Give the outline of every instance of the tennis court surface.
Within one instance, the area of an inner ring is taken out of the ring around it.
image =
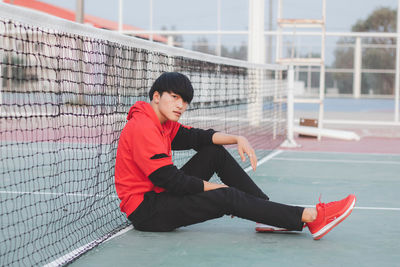
[[[220,219],[182,228],[170,233],[154,233],[140,232],[133,229],[108,241],[75,261],[71,266],[109,266],[113,265],[150,266],[399,266],[400,256],[400,229],[400,197],[398,193],[400,182],[398,175],[400,171],[400,154],[381,154],[326,152],[280,151],[257,168],[257,172],[250,174],[273,201],[308,206],[317,202],[320,195],[323,202],[328,202],[344,197],[350,193],[355,193],[357,197],[356,207],[351,215],[337,227],[319,241],[314,241],[307,229],[300,233],[255,233],[253,222],[227,216]]]

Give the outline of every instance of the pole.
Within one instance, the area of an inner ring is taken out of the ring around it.
[[[396,66],[395,85],[395,89],[394,87],[395,95],[395,109],[394,120],[395,122],[399,122],[399,102],[400,88],[399,84],[400,74],[400,0],[398,0],[397,13],[397,28],[396,49]]]
[[[293,93],[294,85],[294,70],[293,66],[289,66],[288,75],[288,89],[287,110],[287,138],[289,142],[293,142],[294,138],[293,125],[294,127],[294,97]]]
[[[123,0],[119,0],[119,10],[118,23],[119,21],[118,25],[118,29],[119,33],[122,33],[123,29]]]
[[[284,147],[299,147],[299,145],[295,142],[294,137],[294,83],[294,69],[292,65],[290,65],[288,70],[287,79],[288,86],[287,99],[287,134],[285,142],[283,142],[281,146]]]
[[[326,0],[322,0],[322,16],[323,24],[321,30],[322,30],[321,41],[321,60],[320,71],[319,92],[319,105],[318,126],[318,134],[317,138],[319,142],[321,139],[321,134],[323,127],[324,110],[325,88],[325,55],[326,33]]]
[[[75,22],[83,24],[84,22],[84,0],[76,0],[76,7]]]
[[[249,0],[249,34],[248,39],[249,37],[248,44],[248,61],[255,63],[261,63],[261,64],[265,63],[265,47],[264,24],[264,0]]]
[[[276,52],[275,61],[278,61],[282,56],[281,46],[282,44],[282,30],[278,23],[278,26],[276,38],[276,46],[275,50]],[[277,13],[277,20],[281,19],[282,15],[282,4],[281,0],[278,0]]]
[[[268,54],[267,63],[272,64],[272,35],[268,35]],[[272,13],[273,7],[273,0],[269,0],[269,15],[268,26],[268,30],[272,32],[272,17],[273,11]]]
[[[0,115],[2,115],[2,106],[3,102],[2,101],[3,80],[3,68],[4,68],[1,63],[0,66]],[[3,59],[3,55],[0,51],[0,59]]]
[[[361,53],[362,55],[361,42],[361,37],[357,37],[354,52],[354,65],[353,84],[353,97],[357,99],[360,98],[361,94],[361,76],[362,58]]]
[[[151,31],[149,38],[150,41],[153,41],[153,32],[152,34],[153,28],[153,0],[150,0],[149,2],[150,6],[149,8],[150,10],[149,19],[149,23],[150,33]]]
[[[221,56],[221,33],[220,35],[221,29],[221,0],[218,0],[217,3],[217,26],[218,32],[217,39],[216,54],[217,56]]]
[[[265,63],[265,46],[264,23],[264,0],[249,0],[249,24],[248,47],[248,61],[254,63]],[[248,104],[248,117],[250,121],[250,125],[255,126],[259,126],[261,122],[262,117],[263,101],[263,86],[265,77],[263,75],[263,71],[260,69],[255,69],[251,71],[251,76],[253,76],[255,81],[251,89],[254,90],[254,103]]]

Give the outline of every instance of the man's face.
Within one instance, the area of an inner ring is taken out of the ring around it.
[[[171,93],[167,92],[163,92],[161,96],[160,96],[157,91],[154,95],[155,100],[158,101],[158,108],[163,121],[164,122],[168,120],[174,121],[178,121],[181,116],[186,110],[188,103],[183,100],[181,96],[172,92]]]

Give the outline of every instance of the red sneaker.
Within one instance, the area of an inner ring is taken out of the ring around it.
[[[346,218],[350,215],[355,205],[356,199],[355,195],[351,194],[343,200],[326,203],[317,203],[316,207],[318,214],[316,220],[310,223],[306,223],[314,239],[316,240],[320,239],[331,230]]]

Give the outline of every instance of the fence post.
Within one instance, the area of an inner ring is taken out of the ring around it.
[[[123,0],[119,0],[119,5],[118,22],[118,32],[121,33],[122,33],[123,29]]]
[[[83,24],[84,22],[84,0],[77,0],[76,3],[76,9],[75,22]]]
[[[265,63],[265,47],[264,24],[264,0],[249,0],[249,23],[248,46],[248,61],[255,63]],[[264,78],[262,69],[255,69],[250,72],[255,77],[255,83],[253,84],[255,92],[254,97],[254,103],[249,103],[248,110],[248,118],[251,126],[258,126],[260,123],[262,118],[263,98],[263,92],[262,92],[264,84],[263,83]]]
[[[3,55],[0,51],[0,116],[2,115],[3,99],[2,95],[3,87],[2,89],[3,85],[3,70],[4,72],[3,67],[4,69],[3,62]]]
[[[397,7],[397,25],[396,52],[396,64],[395,85],[394,91],[395,95],[395,109],[394,120],[395,122],[399,122],[399,105],[400,83],[399,79],[400,79],[400,28],[400,0],[398,0]]]
[[[362,55],[361,42],[361,37],[356,37],[356,42],[354,52],[354,65],[353,84],[353,97],[356,98],[360,98],[361,94],[361,68],[362,60],[361,53]]]

